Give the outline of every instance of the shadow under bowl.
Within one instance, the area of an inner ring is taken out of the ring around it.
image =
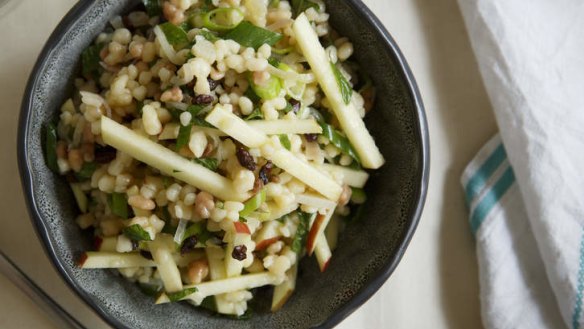
[[[389,277],[399,262],[413,234],[421,214],[427,190],[429,163],[428,133],[424,110],[413,76],[395,42],[379,21],[360,0],[326,1],[331,24],[340,34],[349,37],[354,44],[356,60],[373,81],[377,89],[376,106],[367,116],[366,123],[387,161],[382,168],[372,173],[366,188],[368,198],[361,221],[347,226],[326,272],[320,273],[314,258],[304,259],[301,263],[297,289],[283,309],[275,313],[259,310],[250,321],[237,321],[215,316],[186,304],[153,305],[153,299],[146,296],[136,286],[110,270],[81,270],[75,264],[82,253],[92,247],[92,238],[80,230],[75,222],[76,204],[64,178],[52,173],[44,163],[41,133],[44,125],[56,119],[59,107],[73,90],[73,78],[78,71],[80,54],[104,28],[110,18],[135,6],[139,1],[100,0],[96,1],[80,1],[65,17],[48,40],[31,75],[24,97],[20,117],[18,139],[18,159],[22,183],[31,218],[51,260],[69,286],[107,322],[116,328],[223,328],[227,327],[250,328],[329,328],[336,325],[371,297]]]

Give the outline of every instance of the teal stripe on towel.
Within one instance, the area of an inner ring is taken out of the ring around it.
[[[504,162],[507,157],[506,152],[502,144],[499,145],[474,174],[468,182],[465,189],[466,199],[467,206],[469,206],[474,198],[477,197],[486,184],[488,180],[502,163]]]
[[[470,222],[472,231],[475,235],[486,216],[500,199],[512,185],[515,181],[514,173],[511,167],[509,166],[489,191],[485,194],[472,213]]]
[[[577,285],[577,291],[572,320],[572,325],[573,329],[580,329],[580,318],[582,311],[583,298],[584,286],[584,234],[583,234],[580,245],[579,268],[577,280],[578,280]]]

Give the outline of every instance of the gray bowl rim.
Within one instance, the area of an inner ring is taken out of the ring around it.
[[[424,107],[418,87],[412,72],[404,56],[393,38],[381,22],[367,6],[360,0],[345,0],[354,9],[357,14],[369,22],[376,33],[383,40],[396,61],[397,67],[402,70],[398,73],[402,78],[414,104],[417,134],[420,138],[421,150],[420,158],[421,162],[421,172],[415,209],[411,222],[394,258],[382,266],[367,285],[357,292],[353,298],[339,308],[324,322],[315,328],[333,328],[351,314],[372,297],[391,275],[401,260],[420,220],[428,189],[430,162],[429,135],[427,121]],[[27,209],[37,235],[41,240],[52,263],[68,286],[72,290],[104,320],[110,325],[116,328],[126,328],[126,326],[97,305],[89,294],[85,293],[81,287],[65,270],[66,265],[57,257],[55,247],[51,242],[49,228],[43,221],[38,207],[33,187],[30,162],[26,151],[28,147],[29,123],[32,113],[33,93],[40,80],[39,72],[46,66],[48,59],[65,34],[80,17],[92,7],[94,1],[78,1],[63,18],[48,39],[39,55],[35,65],[30,75],[23,97],[18,125],[17,148],[17,155],[19,171]]]

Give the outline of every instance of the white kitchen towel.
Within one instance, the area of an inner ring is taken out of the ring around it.
[[[489,328],[584,328],[584,145],[584,18],[584,2],[579,0],[459,0],[460,5],[484,82],[495,112],[504,151],[498,151],[495,140],[486,145],[464,174],[463,181],[466,193],[470,191],[471,226],[476,233],[480,270],[482,312],[485,325]],[[509,162],[509,170],[500,168],[492,169],[489,160],[497,151],[506,155],[500,167]],[[473,184],[473,172],[484,176]]]

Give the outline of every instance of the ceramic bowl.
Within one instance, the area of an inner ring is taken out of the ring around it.
[[[81,254],[92,247],[92,238],[78,228],[75,222],[76,206],[65,179],[52,173],[44,163],[41,135],[43,125],[57,118],[58,109],[72,91],[73,77],[79,68],[79,55],[104,28],[110,18],[135,6],[139,1],[97,0],[79,2],[65,17],[48,40],[31,75],[23,100],[19,126],[18,155],[21,178],[30,215],[47,253],[67,284],[108,323],[118,328],[330,328],[337,324],[370,298],[391,275],[404,253],[419,220],[427,190],[429,160],[428,135],[423,106],[413,76],[395,42],[372,12],[360,0],[326,1],[331,24],[341,34],[350,38],[354,44],[356,58],[378,89],[375,107],[367,117],[366,123],[387,161],[386,165],[373,173],[366,187],[368,198],[361,221],[347,226],[326,272],[320,273],[314,257],[302,260],[296,291],[283,309],[272,314],[260,305],[251,320],[239,321],[213,315],[183,303],[155,305],[153,299],[143,294],[135,284],[130,283],[111,270],[81,270],[74,264]]]

